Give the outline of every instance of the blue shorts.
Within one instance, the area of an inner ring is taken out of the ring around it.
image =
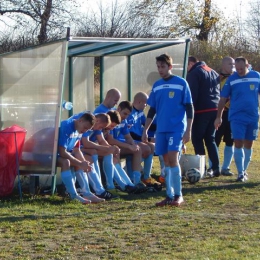
[[[258,135],[258,122],[247,122],[235,121],[233,120],[230,122],[232,134],[232,138],[236,140],[256,140],[256,139]]]
[[[182,141],[183,133],[165,132],[167,133],[156,133],[156,134],[155,153],[158,155],[162,155],[166,154],[170,151],[181,151],[182,147]]]

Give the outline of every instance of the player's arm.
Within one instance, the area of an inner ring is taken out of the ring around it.
[[[214,123],[216,129],[216,131],[221,124],[222,122],[222,116],[225,105],[226,104],[227,98],[223,97],[221,97],[218,105],[218,109],[217,116]]]
[[[84,153],[84,149],[86,148],[87,149],[94,149],[98,151],[107,152],[108,152],[108,147],[110,147],[109,144],[108,145],[106,141],[103,146],[99,142],[97,143],[93,142],[89,140],[89,137],[82,137],[81,142],[83,146],[81,149]],[[100,136],[102,135],[98,135],[96,136]],[[98,138],[96,139],[98,140]]]
[[[134,145],[135,143],[131,135],[129,134],[131,133],[124,135],[126,142],[127,143],[131,145]]]
[[[72,166],[75,166],[80,168],[88,172],[91,170],[91,166],[89,164],[84,158],[84,157],[79,148],[75,147],[74,149],[73,147],[73,153],[76,153],[78,158],[74,157],[71,153],[67,151],[65,147],[61,146],[58,146],[58,152],[60,156],[61,157],[69,160]]]
[[[154,117],[156,113],[156,112],[155,108],[151,107],[150,108],[147,115],[146,121],[144,127],[142,136],[142,140],[143,142],[147,142],[148,140],[148,133],[147,135],[148,130],[150,127],[153,121]]]
[[[97,141],[102,148],[103,146],[102,150],[109,153],[116,155],[120,153],[120,149],[116,146],[115,145],[111,145],[105,140],[107,139],[105,139],[103,134],[98,134],[100,135],[96,135]]]
[[[99,145],[106,146],[111,146],[109,144],[104,137],[104,135],[102,134],[98,134],[97,136],[96,134],[97,141]]]
[[[112,134],[108,134],[107,139],[106,139],[110,145],[114,145],[120,147],[118,148],[122,148],[131,149],[132,145],[128,144],[130,143],[122,142],[114,138]]]
[[[81,143],[83,146],[83,148],[92,149],[100,150],[98,149],[100,149],[100,145],[96,143],[89,140],[89,137],[82,137],[81,142]]]
[[[183,144],[184,144],[190,141],[191,139],[191,132],[192,126],[194,115],[194,108],[192,103],[187,103],[185,106],[186,115],[187,119],[187,127],[183,137]]]

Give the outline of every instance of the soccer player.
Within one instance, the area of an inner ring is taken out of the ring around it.
[[[219,146],[222,138],[223,136],[223,141],[225,142],[223,163],[221,169],[221,174],[224,176],[231,176],[235,174],[231,172],[230,167],[231,162],[233,157],[234,149],[233,143],[234,143],[231,133],[230,123],[228,119],[228,113],[230,105],[230,102],[228,98],[223,111],[222,118],[222,123],[221,125],[216,132],[215,137],[215,141],[218,148]],[[233,73],[234,69],[235,62],[233,58],[228,56],[223,58],[221,63],[220,82],[220,89],[222,90],[223,87],[229,76]]]
[[[117,110],[120,114],[122,120],[120,124],[114,128],[112,133],[108,134],[106,139],[109,144],[118,146],[120,149],[120,155],[127,156],[131,155],[131,171],[128,166],[128,174],[130,178],[135,185],[139,189],[145,189],[146,185],[141,181],[141,171],[140,173],[142,158],[142,152],[141,148],[137,145],[131,136],[129,130],[128,125],[127,118],[130,114],[132,110],[132,104],[128,101],[122,101],[118,106]]]
[[[211,177],[219,177],[220,175],[219,159],[218,150],[215,140],[215,129],[214,122],[217,114],[217,110],[220,94],[219,74],[208,66],[205,62],[196,60],[198,59],[190,55],[188,62],[188,68],[187,81],[189,85],[192,97],[195,113],[192,128],[192,142],[194,149],[196,155],[206,155],[204,144],[205,144],[212,166],[207,172]]]
[[[149,186],[155,186],[153,187],[161,186],[161,183],[157,182],[154,178],[151,177],[151,171],[153,163],[154,149],[154,144],[149,137],[147,143],[142,142],[142,138],[143,128],[145,124],[146,118],[145,113],[144,115],[144,110],[147,104],[148,95],[143,92],[138,92],[134,97],[132,105],[133,105],[133,109],[131,113],[127,119],[128,123],[130,126],[130,134],[140,147],[142,151],[143,165],[144,165],[143,170],[144,175],[142,181],[144,183]]]
[[[95,203],[105,201],[98,198],[90,191],[88,181],[84,181],[84,185],[85,191],[82,198],[78,193],[75,186],[76,177],[80,182],[82,177],[87,180],[85,171],[88,173],[92,171],[92,168],[89,161],[86,161],[83,155],[80,150],[78,143],[81,138],[82,134],[91,129],[95,122],[95,118],[92,114],[88,113],[84,113],[77,119],[70,118],[61,122],[59,132],[58,149],[57,166],[61,166],[61,178],[71,199],[75,199],[79,201],[84,204],[88,204],[92,202]],[[72,171],[71,170],[70,166],[74,166],[76,172]]]
[[[231,126],[232,136],[234,139],[235,148],[234,149],[234,158],[238,174],[237,181],[242,182],[246,181],[248,177],[247,170],[252,154],[252,149],[253,141],[258,137],[258,126],[259,114],[258,110],[259,104],[258,100],[260,92],[260,74],[253,70],[248,71],[248,61],[243,57],[237,57],[235,60],[235,65],[236,71],[227,80],[221,92],[221,98],[218,107],[218,111],[215,123],[216,130],[218,129],[222,123],[222,114],[228,98],[230,98],[230,106],[228,119],[229,119]]]
[[[91,161],[93,170],[86,176],[79,176],[79,181],[80,179],[79,183],[82,190],[85,185],[83,182],[85,177],[89,179],[90,184],[94,190],[98,198],[109,200],[114,199],[118,197],[105,189],[101,181],[101,176],[98,161],[98,157],[97,152],[94,148],[94,152],[93,149],[90,154],[86,154],[84,148],[89,147],[92,143],[92,149],[94,145],[97,148],[93,142],[89,142],[89,138],[97,132],[100,133],[103,128],[107,127],[111,123],[110,118],[107,114],[103,113],[100,113],[95,116],[96,120],[91,130],[87,131],[88,132],[83,133],[81,140],[81,150],[86,160]],[[74,115],[70,118],[78,119],[84,112],[82,112]],[[113,170],[113,164],[112,164],[108,166],[112,172]],[[103,149],[107,149],[108,148],[102,147]]]
[[[94,110],[94,114],[101,113],[105,113],[112,109],[116,109],[114,107],[116,106],[119,101],[121,97],[121,93],[118,89],[114,88],[109,90],[108,90],[105,97],[104,101]]]
[[[159,74],[162,78],[154,83],[149,97],[147,103],[150,107],[144,129],[142,138],[143,142],[147,142],[147,132],[156,113],[157,122],[155,152],[159,155],[163,155],[165,166],[166,177],[165,180],[167,197],[160,202],[156,203],[156,206],[164,206],[168,205],[173,206],[180,206],[184,201],[182,194],[181,175],[181,171],[179,163],[179,154],[184,144],[190,141],[193,116],[193,108],[190,90],[186,80],[178,76],[171,74],[172,64],[172,58],[166,53],[156,57],[156,63]]]
[[[105,114],[101,113],[96,115],[97,120],[102,114],[108,116],[111,121],[111,123],[107,125],[99,125],[99,126],[95,124],[92,129],[94,131],[89,131],[83,135],[82,140],[82,146],[81,150],[85,153],[85,157],[89,154],[93,154],[93,153],[97,156],[103,157],[103,168],[106,178],[106,188],[109,192],[113,192],[115,189],[114,180],[119,186],[121,190],[130,193],[132,193],[136,191],[135,185],[132,183],[127,175],[123,170],[117,160],[114,166],[114,156],[119,158],[120,149],[116,146],[109,145],[103,136],[103,129],[112,129],[116,125],[120,123],[121,119],[119,114],[116,110],[111,110]]]

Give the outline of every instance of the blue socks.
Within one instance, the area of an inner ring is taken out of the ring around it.
[[[157,156],[159,157],[160,167],[161,169],[165,167],[164,160],[162,155]]]
[[[174,191],[174,194],[178,196],[182,196],[182,185],[181,178],[182,180],[181,173],[181,169],[179,165],[178,166],[172,167],[170,168],[172,176],[171,183],[172,186]]]
[[[119,163],[118,163],[114,165],[116,166],[115,167],[122,180],[125,184],[126,185],[134,186],[133,185],[133,184],[130,179],[126,172],[123,169]]]
[[[78,194],[76,190],[74,178],[73,180],[73,176],[70,170],[65,171],[61,172],[61,178],[65,186],[67,191],[70,195],[71,199],[77,198],[76,197]]]
[[[157,156],[159,157],[160,166],[161,170],[161,174],[159,174],[163,177],[165,177],[165,165],[164,160],[162,155]]]
[[[224,148],[224,158],[222,166],[222,169],[229,169],[230,167],[230,166],[234,152],[234,147],[232,146],[227,146],[227,144]]]
[[[173,188],[171,184],[172,180],[171,168],[167,166],[166,168],[165,166],[165,177],[166,191],[167,197],[171,198],[172,200],[174,197],[174,192]]]
[[[245,161],[244,149],[242,148],[236,148],[235,146],[234,151],[234,158],[236,166],[238,173],[238,174],[242,174],[244,170],[244,159]]]
[[[141,173],[138,171],[133,171],[132,174],[133,177],[132,182],[135,184],[137,184],[141,182]]]
[[[253,150],[252,148],[250,149],[244,148],[244,157],[245,155],[244,160],[244,171],[246,171],[251,160],[251,158]]]
[[[133,181],[134,177],[133,175],[132,164],[132,155],[128,155],[127,157],[126,155],[126,165],[127,173],[131,180]]]
[[[101,180],[101,175],[98,159],[98,155],[96,154],[92,155],[91,157],[93,161],[95,170],[98,175],[99,175],[99,176]]]
[[[115,189],[114,182],[113,183],[114,173],[113,156],[114,155],[110,154],[108,155],[103,157],[103,167],[106,178],[106,188],[109,189]]]
[[[165,175],[166,189],[166,193],[169,198],[173,199],[175,195],[182,196],[182,193],[181,172],[180,166],[177,166],[173,167],[165,167]]]
[[[99,195],[103,193],[105,190],[102,184],[101,179],[100,179],[98,174],[94,171],[92,171],[85,174],[87,174],[86,178],[87,177],[91,186],[95,192],[95,193]]]
[[[85,172],[81,169],[75,172],[76,178],[79,184],[83,194],[83,196],[88,196],[92,194],[90,190],[89,185],[88,178]]]
[[[144,167],[143,172],[144,170],[144,177],[142,178],[146,179],[150,178],[151,174],[151,171],[153,163],[153,154],[151,154],[146,158],[144,158]]]
[[[69,194],[71,198],[71,199],[75,199],[81,202],[82,203],[87,204],[91,202],[87,200],[82,197],[77,193],[75,185],[74,172],[72,175],[71,170],[67,170],[62,172],[61,173],[61,178],[66,188],[66,189]]]

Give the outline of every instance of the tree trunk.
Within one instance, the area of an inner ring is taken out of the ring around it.
[[[202,22],[199,27],[200,31],[201,32],[197,35],[197,39],[201,41],[208,41],[209,34],[213,25],[216,23],[217,19],[213,17],[210,17],[211,11],[211,0],[205,0],[204,11],[204,13],[203,17]]]
[[[47,34],[47,28],[48,22],[50,18],[52,7],[52,0],[47,0],[47,1],[43,14],[40,16],[41,22],[40,32],[38,36],[38,40],[40,44],[47,42],[48,37]]]

